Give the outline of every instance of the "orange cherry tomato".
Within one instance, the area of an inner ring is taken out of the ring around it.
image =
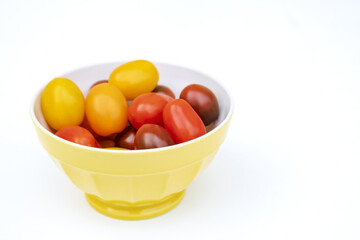
[[[116,87],[108,83],[102,83],[91,88],[86,98],[85,103],[85,111],[87,119],[91,127],[98,135],[103,136],[107,136],[114,133],[119,133],[126,127],[128,122],[127,117],[127,102],[124,96],[120,90]]]
[[[97,141],[98,141],[104,138],[104,137],[101,136],[96,133],[91,127],[86,117],[87,116],[85,116],[83,121],[80,126],[86,129],[94,136]]]
[[[100,80],[96,82],[92,85],[91,85],[90,89],[93,87],[102,83],[108,83],[108,80]]]

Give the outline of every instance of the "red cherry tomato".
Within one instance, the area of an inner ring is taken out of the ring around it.
[[[92,147],[97,147],[97,142],[93,135],[86,129],[82,127],[78,126],[68,126],[70,127],[65,127],[56,132],[57,136],[69,141],[79,144]]]
[[[138,129],[144,124],[150,123],[153,124],[163,125],[162,114],[164,108],[167,103],[174,99],[163,94],[155,93],[147,93],[139,96],[132,101],[128,109],[128,118],[131,124],[137,129]]]
[[[217,119],[219,114],[219,106],[218,101],[215,95],[211,90],[206,87],[202,85],[196,84],[191,84],[183,89],[180,95],[180,99],[183,99],[188,102],[201,118],[205,125],[207,125],[211,123]]]
[[[158,125],[154,124],[143,124],[138,130],[135,136],[135,149],[147,149],[164,147],[169,146],[174,144],[174,142],[169,133],[166,129]]]
[[[169,132],[176,143],[180,143],[188,141],[201,136],[206,133],[206,129],[204,124],[201,119],[191,106],[185,100],[177,99],[172,101],[166,105],[163,111],[163,118],[165,127]]]
[[[128,126],[122,132],[117,135],[115,142],[115,144],[117,147],[129,149],[133,150],[134,148],[134,143],[135,135],[137,131],[134,127],[130,126]]]
[[[171,89],[163,85],[157,85],[155,89],[152,91],[154,92],[166,95],[170,97],[175,98],[175,94],[173,93]]]
[[[100,80],[96,82],[92,85],[91,85],[90,89],[99,84],[104,83],[108,83],[108,80]]]

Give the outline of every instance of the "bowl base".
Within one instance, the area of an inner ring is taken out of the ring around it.
[[[110,217],[119,219],[130,220],[138,220],[150,218],[158,216],[165,213],[169,211],[175,207],[180,203],[183,198],[185,194],[185,189],[183,191],[176,193],[170,195],[160,200],[154,201],[148,201],[144,202],[132,203],[120,201],[106,201],[94,195],[89,194],[85,193],[88,202],[94,209],[103,214]]]

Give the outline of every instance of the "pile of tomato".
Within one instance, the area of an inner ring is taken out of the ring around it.
[[[91,86],[85,98],[78,86],[68,78],[55,78],[47,84],[42,94],[41,103],[42,110],[45,120],[57,136],[72,142],[92,147],[129,150],[140,149],[146,149],[164,147],[192,140],[203,135],[212,128],[219,114],[219,105],[215,94],[205,86],[197,84],[191,84],[184,88],[177,100],[171,89],[162,85],[158,85],[159,74],[154,64],[145,60],[137,60],[123,64],[114,69],[107,80],[100,80]]]

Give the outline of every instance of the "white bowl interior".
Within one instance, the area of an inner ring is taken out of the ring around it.
[[[159,72],[160,79],[158,84],[164,85],[170,88],[175,94],[176,98],[178,98],[183,88],[191,84],[200,84],[209,88],[216,96],[218,100],[220,112],[219,117],[215,124],[217,126],[223,121],[230,116],[233,107],[230,95],[221,84],[209,77],[201,73],[188,69],[176,66],[160,63],[155,63],[156,66]],[[62,75],[61,77],[65,77],[76,83],[83,93],[85,97],[91,85],[98,81],[107,79],[113,70],[124,62],[118,62],[114,63],[106,63],[79,69]],[[49,130],[51,130],[44,119],[41,109],[41,97],[42,89],[36,97],[33,110],[36,118],[43,127]]]

